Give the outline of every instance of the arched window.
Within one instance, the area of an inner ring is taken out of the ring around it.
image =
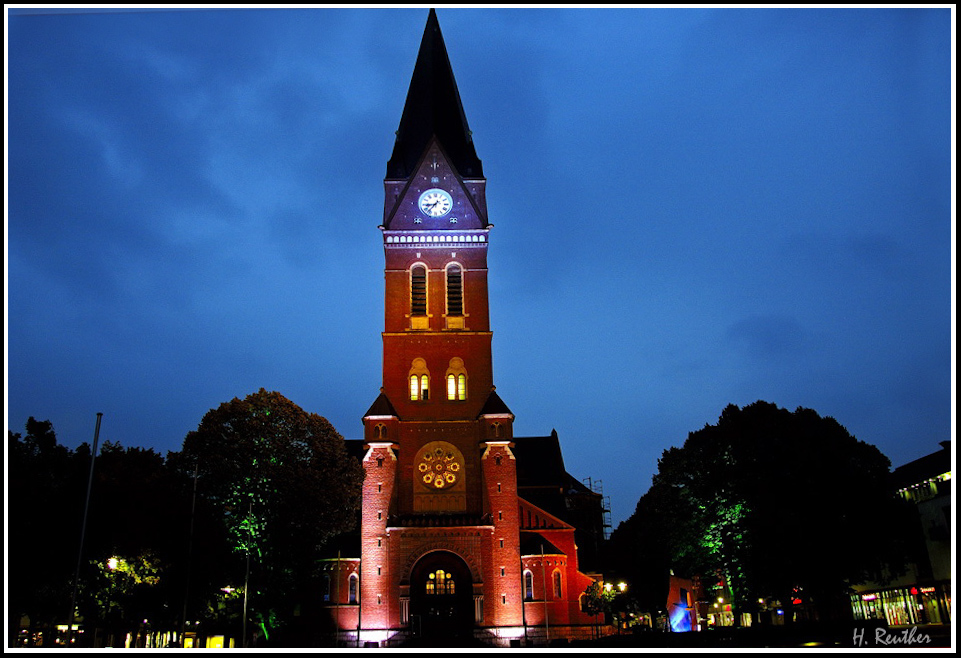
[[[447,316],[462,316],[464,307],[463,300],[463,268],[458,264],[454,263],[449,265],[446,272],[447,284]]]
[[[533,600],[533,573],[529,570],[525,570],[524,575],[524,596],[525,600]]]
[[[322,583],[323,599],[325,601],[330,601],[331,587],[331,581],[330,574],[324,572],[323,577],[323,585]]]
[[[348,599],[348,603],[353,604],[357,604],[357,592],[358,578],[356,574],[352,574],[349,576]]]
[[[374,427],[373,435],[375,439],[383,439],[387,438],[387,427],[383,424],[379,424]]]
[[[562,599],[562,576],[560,570],[555,570],[553,573],[553,579],[554,599]]]
[[[427,313],[427,269],[424,265],[418,264],[411,267],[410,274],[411,306],[410,316],[425,316]]]
[[[462,374],[447,374],[447,394],[448,400],[466,400],[466,375]]]
[[[410,398],[413,401],[425,401],[429,399],[429,373],[427,369],[425,360],[421,358],[413,359],[411,370],[409,372]]]
[[[448,369],[446,374],[447,392],[447,399],[450,401],[461,401],[466,400],[466,372],[462,358],[455,357],[450,360]]]

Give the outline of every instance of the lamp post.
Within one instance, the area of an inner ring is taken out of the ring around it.
[[[249,578],[250,574],[250,544],[252,540],[252,529],[250,524],[252,523],[252,501],[250,501],[248,511],[248,538],[246,554],[246,565],[243,604],[242,627],[242,648],[247,649],[247,625],[248,603]]]
[[[617,584],[618,594],[624,594],[627,590],[627,584],[622,581]],[[621,631],[620,611],[618,611],[618,636]]]
[[[116,556],[112,556],[106,560],[106,566],[108,570],[108,581],[106,607],[104,618],[107,634],[106,640],[108,647],[113,647],[113,637],[112,626],[110,618],[110,614],[113,603],[113,591],[115,584],[113,574],[119,566],[119,560]]]
[[[541,554],[542,576],[543,583],[544,605],[545,635],[546,642],[549,646],[550,641],[549,620],[549,614],[547,598],[548,590],[548,584],[546,578],[546,570],[544,548],[542,543],[541,545]]]
[[[188,539],[186,567],[186,575],[184,593],[184,599],[181,619],[180,634],[180,647],[185,649],[186,635],[187,613],[189,595],[190,579],[191,571],[192,549],[196,506],[197,486],[199,471],[199,458],[195,463],[193,479],[193,488]]]

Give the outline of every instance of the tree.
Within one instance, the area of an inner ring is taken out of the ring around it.
[[[128,633],[139,635],[136,631],[142,629],[141,621],[149,619],[153,626],[172,631],[172,619],[158,619],[157,613],[170,606],[171,601],[156,594],[164,592],[159,587],[164,579],[161,562],[151,551],[146,551],[131,559],[113,556],[106,559],[89,561],[91,575],[86,579],[85,596],[90,614],[84,614],[85,621],[92,620],[94,612],[99,618],[98,623],[106,630],[106,637],[101,640],[97,640],[96,644],[111,647]],[[134,645],[139,647],[144,637],[137,637]]]
[[[162,456],[151,449],[122,446],[119,442],[107,441],[101,447],[96,460],[84,552],[85,562],[81,577],[82,588],[78,608],[88,628],[98,623],[107,629],[106,640],[122,638],[129,632],[142,642],[143,620],[148,618],[153,629],[179,630],[185,581],[186,535],[189,510],[185,479],[168,466]]]
[[[172,629],[180,614],[183,591],[182,575],[176,571],[186,549],[179,524],[188,512],[183,482],[178,481],[161,456],[150,449],[125,448],[116,442],[104,442],[95,462],[82,556],[77,555],[91,464],[91,446],[84,442],[74,452],[59,444],[51,423],[30,418],[26,424],[26,437],[8,431],[8,483],[10,540],[8,544],[8,576],[10,645],[14,642],[22,614],[30,619],[29,639],[38,631],[52,630],[69,619],[72,584],[80,557],[76,621],[88,632],[73,640],[79,645],[96,641],[98,628],[105,624],[120,637],[140,627],[142,621],[148,618],[159,627]],[[137,587],[116,589],[124,574],[136,574]],[[106,570],[109,558],[119,558],[121,570]]]
[[[280,624],[293,613],[297,589],[311,583],[318,549],[333,536],[352,529],[359,507],[363,472],[359,464],[349,456],[343,439],[326,419],[316,414],[308,413],[282,395],[262,389],[242,400],[235,398],[206,413],[196,431],[187,434],[181,453],[169,457],[183,473],[197,474],[198,514],[208,514],[216,521],[220,536],[209,536],[197,543],[198,558],[228,568],[219,574],[225,581],[205,583],[208,596],[221,596],[220,587],[243,587],[249,572],[251,608],[256,621],[266,627]],[[235,559],[218,558],[215,552],[226,546]]]
[[[799,408],[794,413],[760,400],[742,409],[729,404],[716,423],[690,434],[683,447],[664,450],[650,489],[639,501],[635,512],[612,536],[616,554],[623,554],[629,545],[658,558],[650,563],[685,575],[719,576],[729,589],[737,612],[755,611],[759,599],[779,600],[787,621],[793,619],[792,606],[802,607],[821,619],[851,614],[846,591],[850,584],[881,577],[885,565],[898,564],[903,560],[903,545],[883,529],[904,512],[888,487],[889,461],[877,448],[854,438],[832,417],[821,418],[814,410]],[[652,577],[637,563],[623,565],[639,578]]]
[[[29,617],[29,636],[33,637],[34,631],[55,628],[57,623],[63,623],[69,615],[70,585],[76,564],[87,471],[89,467],[89,448],[73,452],[58,443],[52,423],[30,417],[26,424],[26,436],[8,431],[7,491],[9,536],[7,556],[8,566],[8,646],[14,646],[22,615]]]

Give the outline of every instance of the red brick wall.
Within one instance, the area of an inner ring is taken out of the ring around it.
[[[326,559],[321,561],[320,571],[329,578],[329,592],[322,592],[318,595],[323,599],[323,603],[337,626],[342,629],[356,629],[359,607],[358,603],[350,603],[349,596],[350,578],[352,574],[359,578],[360,560],[356,557],[344,557],[336,559]]]
[[[488,625],[509,626],[518,626],[523,623],[520,561],[519,556],[519,522],[516,487],[516,463],[508,441],[488,441],[482,458],[485,483],[494,529],[491,539],[490,558],[485,575],[485,620]]]
[[[428,243],[396,244],[385,244],[386,261],[385,276],[386,293],[385,300],[385,332],[402,332],[410,329],[410,267],[416,263],[424,264],[428,268],[427,285],[427,310],[429,331],[442,331],[446,329],[444,317],[446,313],[446,266],[451,263],[459,263],[464,269],[462,284],[465,321],[464,325],[465,331],[490,331],[487,275],[487,254],[488,242],[436,245]],[[423,231],[418,236],[435,237],[438,233]],[[388,233],[384,238],[397,236]]]
[[[396,595],[397,587],[389,564],[388,539],[386,530],[396,473],[396,456],[391,444],[371,442],[364,460],[365,477],[363,487],[363,500],[361,534],[361,550],[362,554],[360,584],[361,626],[365,629],[379,629],[388,627],[391,619],[397,624]]]

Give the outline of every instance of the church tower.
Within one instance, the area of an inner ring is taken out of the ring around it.
[[[430,11],[386,175],[382,231],[385,257],[385,325],[383,335],[383,381],[381,392],[363,419],[366,444],[360,580],[360,630],[369,636],[391,629],[419,626],[425,632],[468,634],[478,627],[518,627],[523,624],[516,471],[511,439],[513,415],[494,390],[488,305],[487,254],[490,234],[482,162],[478,159],[435,12]]]
[[[596,578],[579,571],[577,535],[590,525],[580,522],[583,509],[601,510],[600,497],[565,471],[556,432],[548,437],[514,437],[514,416],[495,391],[492,364],[492,334],[489,320],[487,255],[492,225],[488,220],[485,177],[476,151],[435,12],[430,10],[384,182],[385,200],[381,230],[385,257],[385,317],[383,335],[383,377],[380,392],[364,416],[364,440],[349,441],[365,471],[359,548],[352,534],[344,548],[322,560],[322,599],[344,643],[396,644],[415,637],[502,644],[591,636],[594,620],[584,611],[583,592]]]

